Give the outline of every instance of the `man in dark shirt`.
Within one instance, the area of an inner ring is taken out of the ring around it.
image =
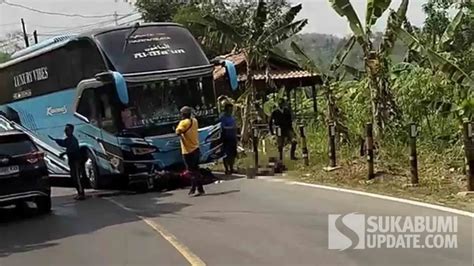
[[[234,173],[234,169],[235,159],[237,155],[237,127],[235,119],[233,116],[233,106],[230,102],[226,102],[224,106],[224,112],[220,119],[221,125],[223,146],[223,150],[225,155],[224,160],[225,174],[229,175]]]
[[[70,124],[66,124],[65,130],[66,138],[64,139],[56,139],[50,136],[49,137],[56,142],[59,146],[63,147],[67,150],[59,155],[62,159],[66,155],[67,155],[70,172],[71,177],[75,186],[77,190],[78,194],[75,199],[80,200],[85,200],[85,195],[84,190],[82,186],[80,176],[83,172],[83,168],[80,151],[79,144],[77,138],[73,135],[74,131],[74,126]]]
[[[280,148],[291,142],[291,148],[290,152],[291,160],[297,160],[296,155],[297,142],[295,138],[295,134],[292,123],[293,123],[291,110],[283,99],[281,99],[278,104],[278,108],[273,111],[270,118],[269,125],[270,133],[275,136],[274,125],[278,126],[281,130],[281,138],[279,138],[278,145]]]

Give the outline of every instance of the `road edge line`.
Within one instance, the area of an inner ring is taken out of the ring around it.
[[[457,209],[423,202],[401,198],[379,194],[361,191],[349,189],[335,187],[308,183],[295,181],[288,181],[285,183],[292,185],[297,185],[316,188],[335,191],[342,192],[364,196],[387,200],[411,205],[433,209],[441,211],[448,212],[469,217],[474,218],[474,213]]]
[[[133,209],[129,208],[115,200],[111,198],[103,198],[124,210],[133,214],[154,230],[154,231],[158,233],[170,244],[193,266],[206,266],[206,263],[195,254],[185,245],[178,240],[175,235],[174,235],[166,229],[160,224],[140,215]]]
[[[279,178],[275,178],[268,176],[261,176],[256,179],[271,182],[281,182],[290,185],[296,185],[322,189],[335,191],[353,194],[381,199],[421,207],[447,212],[472,218],[474,218],[474,213],[462,210],[457,209],[429,203],[407,199],[384,195],[356,190],[349,189],[323,185],[315,184],[308,183]]]

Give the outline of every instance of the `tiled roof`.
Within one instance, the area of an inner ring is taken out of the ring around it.
[[[288,70],[289,71],[283,70],[272,70],[274,71],[270,71],[270,77],[272,80],[289,79],[307,78],[320,76],[319,75],[315,73],[311,73],[307,71],[301,70],[292,70],[294,71]],[[258,72],[254,74],[254,80],[265,80],[267,75],[263,72]],[[239,81],[244,81],[248,78],[247,77],[244,73],[244,75],[239,75]]]
[[[309,72],[304,70],[296,69],[272,69],[270,72],[270,76],[272,80],[292,79],[305,78],[316,77],[320,75],[318,74]],[[219,57],[224,59],[232,61],[237,67],[243,63],[245,63],[245,57],[243,53],[237,54],[230,54],[221,56]],[[225,74],[225,68],[221,66],[216,66],[213,72],[214,80],[222,78]],[[259,71],[254,74],[254,80],[265,80],[266,76],[265,71]],[[240,82],[246,80],[246,74],[239,74],[238,78]]]

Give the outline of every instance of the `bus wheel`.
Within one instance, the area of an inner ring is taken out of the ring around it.
[[[100,175],[98,174],[97,165],[95,161],[94,157],[90,151],[87,151],[85,165],[85,174],[91,188],[96,189],[104,188],[103,187],[101,180],[102,182]]]

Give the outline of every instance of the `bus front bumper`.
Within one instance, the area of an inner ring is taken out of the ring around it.
[[[124,171],[125,174],[128,178],[128,184],[134,184],[148,182],[148,184],[151,180],[156,181],[163,175],[163,172],[167,172],[180,173],[184,168],[184,163],[182,162],[172,165],[165,165],[161,160],[157,159],[156,160],[140,161],[123,161]],[[215,162],[221,158],[222,158],[222,144],[221,144],[201,154],[201,165],[206,165]]]

